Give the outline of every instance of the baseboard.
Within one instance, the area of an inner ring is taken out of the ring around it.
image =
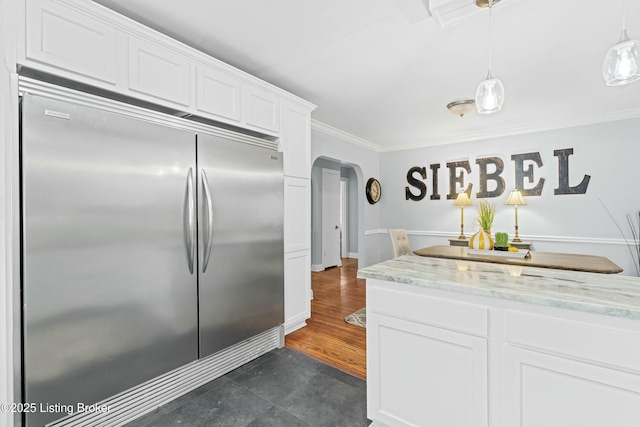
[[[347,255],[348,258],[358,259],[358,253],[351,253],[350,251]]]
[[[290,325],[285,325],[284,330],[284,334],[287,335],[290,333],[302,328],[306,326],[307,325],[306,320],[302,320],[289,324]]]
[[[311,267],[311,271],[313,272],[317,272],[324,271],[324,266],[321,264],[312,264]]]

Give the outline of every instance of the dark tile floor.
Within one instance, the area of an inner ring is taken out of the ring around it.
[[[127,427],[167,426],[284,427],[310,427],[314,426],[349,427],[369,426],[370,422],[366,416],[366,382],[287,348],[282,348],[270,352],[251,362],[191,392],[127,425]]]

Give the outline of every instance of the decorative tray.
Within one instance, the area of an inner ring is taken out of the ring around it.
[[[492,250],[482,250],[468,248],[468,255],[474,255],[492,257],[511,258],[515,258],[524,259],[530,256],[529,250],[522,250],[522,249],[517,252],[500,251]]]

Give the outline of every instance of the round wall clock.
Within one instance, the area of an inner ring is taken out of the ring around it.
[[[367,182],[366,187],[366,198],[370,204],[375,204],[380,200],[381,196],[381,186],[378,180],[374,178],[370,178]]]

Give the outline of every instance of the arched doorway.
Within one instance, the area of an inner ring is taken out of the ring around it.
[[[317,158],[312,167],[311,178],[311,265],[312,271],[320,271],[335,265],[335,253],[339,258],[358,258],[360,243],[359,235],[361,220],[358,186],[360,178],[358,173],[359,167],[332,159],[324,158]]]

